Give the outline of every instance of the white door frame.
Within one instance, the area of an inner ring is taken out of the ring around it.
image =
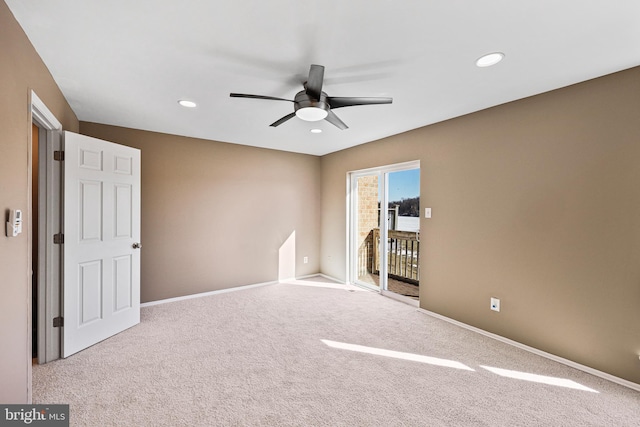
[[[53,319],[61,315],[60,295],[62,254],[60,245],[53,244],[53,235],[61,232],[61,163],[54,160],[54,151],[61,151],[61,141],[62,125],[41,100],[33,90],[30,94],[31,120],[29,124],[36,123],[40,129],[39,140],[39,209],[39,249],[38,256],[39,260],[37,268],[38,298],[38,363],[45,363],[60,358],[60,328],[53,327]],[[31,179],[32,162],[29,161],[29,179]],[[33,214],[33,206],[29,205],[29,219]],[[30,335],[33,325],[27,329]],[[30,258],[30,264],[34,261]]]
[[[376,290],[385,295],[400,299],[411,304],[417,305],[417,301],[387,291],[387,268],[388,256],[387,251],[380,248],[380,286],[377,288],[357,280],[357,267],[358,263],[356,250],[357,244],[355,231],[358,217],[357,206],[357,178],[365,176],[378,175],[378,188],[381,209],[388,205],[388,173],[414,169],[420,169],[420,160],[412,161],[359,170],[347,172],[347,218],[347,272],[348,282],[355,285]],[[388,223],[386,215],[381,214],[379,223],[380,233],[380,245],[388,241]]]

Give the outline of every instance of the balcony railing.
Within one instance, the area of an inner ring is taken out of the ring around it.
[[[418,232],[413,232],[389,230],[387,242],[387,272],[389,277],[398,280],[418,285],[419,283],[419,257],[420,245]],[[379,275],[380,265],[380,257],[378,253],[380,246],[380,232],[377,228],[372,230],[373,244],[373,259],[375,262],[374,273]]]

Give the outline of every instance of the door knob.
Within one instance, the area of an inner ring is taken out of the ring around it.
[[[135,244],[134,242],[132,246],[134,249],[138,249],[142,247],[142,244],[137,242]]]

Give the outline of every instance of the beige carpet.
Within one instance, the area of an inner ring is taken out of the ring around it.
[[[71,426],[547,426],[640,426],[640,393],[474,333],[422,313],[414,307],[357,288],[330,284],[323,279],[266,286],[143,308],[141,324],[69,358],[33,368],[33,403],[70,403]],[[537,375],[522,380],[524,373]],[[561,386],[547,383],[561,381]]]

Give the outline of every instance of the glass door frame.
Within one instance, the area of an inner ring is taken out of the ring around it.
[[[347,174],[347,214],[348,218],[347,225],[347,275],[349,283],[355,285],[380,292],[384,295],[399,299],[413,305],[418,305],[418,301],[394,293],[387,290],[388,267],[388,251],[379,248],[380,259],[379,288],[365,282],[358,280],[358,204],[358,193],[357,188],[358,178],[374,175],[378,175],[378,191],[380,203],[379,227],[380,231],[380,247],[388,241],[388,224],[386,212],[383,207],[388,206],[388,181],[389,173],[407,170],[420,169],[420,160],[406,162],[371,168],[352,171]]]

